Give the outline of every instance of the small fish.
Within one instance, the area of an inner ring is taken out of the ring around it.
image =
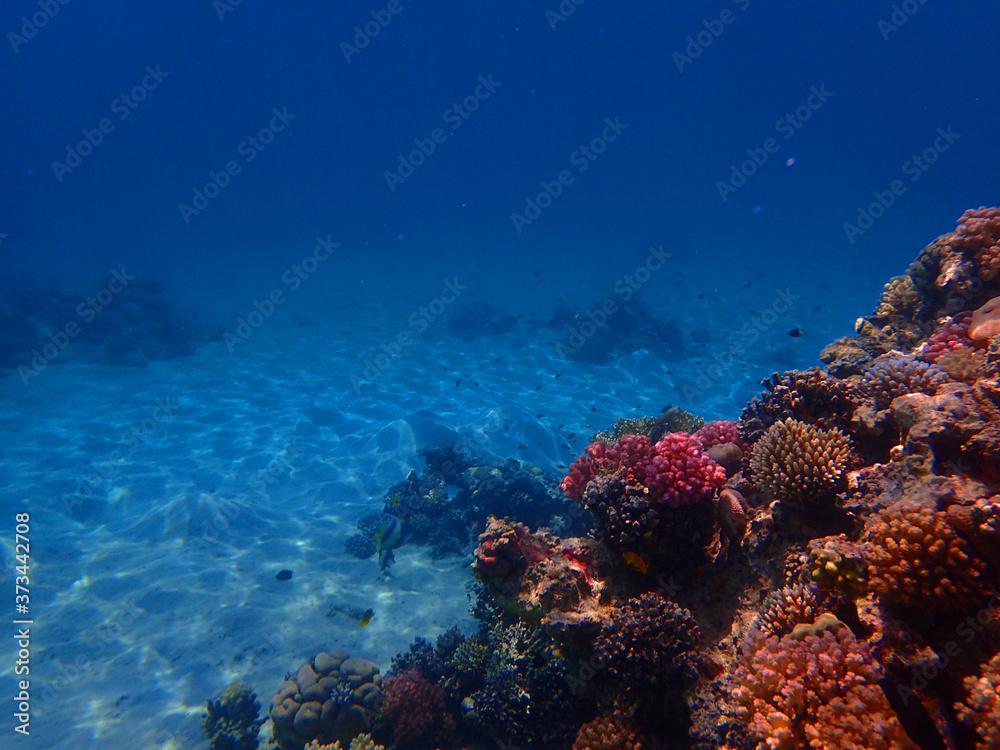
[[[644,574],[648,572],[648,563],[638,554],[630,550],[627,550],[622,553],[622,557],[629,566],[638,571]]]
[[[799,328],[795,328],[790,330],[787,334],[791,337],[796,338],[803,336],[803,331]]]
[[[358,624],[359,628],[363,628],[369,624],[372,619],[374,615],[374,610],[370,608],[363,613],[359,619]]]
[[[402,522],[396,515],[384,514],[375,534],[375,547],[379,557],[380,568],[384,570],[394,559],[391,550],[401,544],[402,538]]]
[[[276,580],[281,581],[286,581],[291,579],[293,575],[293,570],[283,569],[276,574]]]

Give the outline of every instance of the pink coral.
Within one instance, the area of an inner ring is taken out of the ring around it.
[[[574,461],[560,485],[568,497],[581,499],[588,483],[599,475],[609,476],[624,468],[626,481],[644,486],[650,498],[664,502],[673,508],[709,496],[726,482],[725,470],[706,453],[700,439],[685,432],[668,433],[651,447],[646,435],[625,435],[610,444],[597,441],[587,446],[585,454]]]
[[[749,446],[739,438],[739,422],[735,420],[714,420],[706,423],[692,435],[700,440],[705,448],[730,443],[736,444],[741,450],[746,451]]]

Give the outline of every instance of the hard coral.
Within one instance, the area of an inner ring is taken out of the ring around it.
[[[644,746],[641,740],[637,737],[634,722],[626,716],[615,714],[615,715],[599,717],[583,725],[579,730],[573,743],[572,750],[643,750]]]
[[[934,365],[911,357],[896,355],[887,355],[877,359],[862,378],[861,389],[873,399],[877,409],[887,408],[893,399],[901,395],[915,393],[934,394],[938,387],[949,381],[948,376],[940,369]]]
[[[868,520],[863,537],[871,587],[883,600],[911,607],[934,611],[966,610],[983,599],[987,592],[986,565],[966,539],[957,532],[946,511],[940,511],[931,505],[910,500],[903,500],[872,515]]]
[[[849,438],[836,428],[827,430],[793,419],[786,419],[772,425],[754,445],[749,458],[749,467],[754,485],[770,499],[780,499],[800,504],[830,496],[842,488],[842,480],[851,460],[851,447]]]
[[[782,636],[790,634],[796,625],[814,622],[820,612],[820,596],[815,588],[801,584],[794,584],[772,592],[764,599],[759,615],[754,624],[755,629],[767,636],[773,635]]]
[[[746,450],[749,446],[739,438],[739,422],[735,420],[715,420],[706,423],[692,435],[699,439],[705,448],[730,443],[736,444],[742,450]]]
[[[605,626],[595,644],[595,656],[607,664],[612,674],[629,681],[657,685],[680,679],[692,679],[697,673],[697,649],[700,636],[700,631],[690,611],[655,593],[647,593],[627,601],[609,623]]]
[[[441,687],[426,680],[417,671],[409,670],[386,677],[384,682],[385,698],[383,709],[391,724],[394,743],[400,750],[438,747],[448,743],[454,735],[455,721],[445,707],[445,693]]]
[[[917,357],[925,362],[935,363],[939,357],[947,352],[962,348],[971,346],[972,342],[968,335],[968,329],[971,313],[965,312],[953,317],[946,318],[916,352]]]
[[[257,717],[261,706],[254,691],[245,683],[238,682],[228,685],[218,699],[208,701],[206,713],[202,716],[202,727],[209,741],[209,750],[254,750],[258,745],[259,727],[264,722]]]
[[[994,297],[974,311],[970,320],[968,330],[968,336],[973,343],[982,347],[987,346],[990,340],[1000,335],[1000,297]]]
[[[783,419],[792,418],[810,423],[824,428],[843,427],[848,423],[856,407],[851,390],[847,382],[828,375],[818,368],[812,368],[803,371],[793,370],[781,374],[775,373],[761,383],[767,388],[767,392],[749,402],[742,412],[740,419],[740,436],[747,445],[756,442],[770,426]]]
[[[967,209],[961,217],[954,235],[957,243],[961,245],[966,253],[971,253],[975,260],[978,273],[985,278],[995,278],[1000,272],[1000,207]]]
[[[847,627],[825,615],[813,627],[803,628],[783,637],[751,635],[744,647],[735,677],[737,686],[733,692],[738,704],[736,715],[749,723],[750,731],[763,740],[759,746],[775,750],[870,750],[916,750],[916,745],[909,739],[889,705],[879,684],[881,670],[866,644],[856,639]]]
[[[705,453],[700,440],[686,433],[668,433],[652,445],[646,435],[625,435],[610,444],[595,441],[586,448],[586,453],[575,460],[560,485],[568,497],[581,500],[588,483],[599,476],[610,476],[624,468],[626,480],[641,485],[652,500],[664,502],[673,507],[706,498],[726,482],[725,470]]]
[[[323,743],[348,742],[366,728],[368,718],[378,711],[382,703],[381,677],[375,662],[351,657],[344,649],[335,649],[328,653],[321,652],[312,660],[301,665],[294,675],[290,675],[277,691],[271,702],[270,715],[273,722],[275,738],[282,749],[297,750],[313,739]]]
[[[966,678],[964,684],[967,694],[964,702],[957,707],[960,718],[975,729],[979,738],[977,750],[992,750],[1000,746],[1000,654],[987,663],[980,675]]]

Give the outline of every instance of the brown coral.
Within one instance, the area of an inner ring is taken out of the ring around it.
[[[825,428],[846,426],[857,405],[847,382],[830,376],[818,368],[811,368],[806,370],[789,370],[780,375],[776,373],[761,382],[768,391],[752,399],[743,410],[740,417],[740,438],[748,445],[758,440],[766,429],[781,419],[793,418]]]
[[[755,444],[749,456],[749,466],[755,486],[769,498],[801,503],[811,498],[820,498],[834,494],[842,488],[844,475],[851,461],[850,439],[837,428],[827,430],[793,419],[786,419],[771,426]]]
[[[985,666],[981,675],[968,677],[964,683],[968,695],[962,703],[957,706],[959,717],[968,724],[975,728],[979,738],[977,745],[978,750],[991,750],[1000,747],[1000,655],[997,655]]]
[[[956,532],[946,511],[939,511],[930,505],[910,500],[903,500],[872,515],[867,522],[863,539],[871,588],[884,600],[910,607],[939,611],[954,609],[965,610],[982,599],[987,587],[984,563],[975,553],[968,541]]]
[[[573,743],[572,750],[643,750],[644,745],[636,735],[634,724],[628,717],[618,714],[610,716],[599,717],[583,725],[579,730]]]
[[[935,364],[950,377],[954,380],[969,383],[973,383],[984,376],[986,365],[986,353],[969,347],[960,347],[940,354],[935,360]]]
[[[847,627],[826,614],[813,627],[801,628],[795,634],[782,637],[753,635],[745,645],[735,677],[738,684],[733,693],[738,704],[736,713],[770,750],[845,750],[849,749],[915,750],[916,746],[910,741],[889,705],[879,684],[881,670],[866,644],[856,639]]]

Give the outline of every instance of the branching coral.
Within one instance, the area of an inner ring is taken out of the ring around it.
[[[910,500],[903,500],[872,515],[867,522],[863,539],[871,588],[884,600],[910,607],[939,611],[952,609],[965,610],[982,600],[988,589],[985,565],[965,537],[957,533],[946,511],[938,511],[931,505]]]
[[[849,438],[837,429],[826,430],[794,419],[787,419],[772,425],[754,445],[749,458],[749,467],[754,485],[768,497],[799,503],[819,500],[835,493],[842,488],[842,480],[851,460],[851,447]]]
[[[627,601],[612,620],[602,631],[595,645],[595,656],[607,664],[610,671],[617,676],[641,684],[663,684],[679,678],[690,679],[696,674],[697,666],[696,652],[700,636],[699,627],[688,610],[654,593],[648,593]]]
[[[208,701],[206,713],[202,716],[202,727],[209,741],[210,750],[252,750],[257,747],[259,729],[263,721],[257,718],[261,705],[257,700],[257,696],[247,684],[238,682],[228,685],[218,699]]]
[[[752,635],[745,644],[735,678],[737,685],[733,693],[738,704],[737,715],[749,723],[750,731],[763,740],[760,746],[775,750],[872,750],[916,750],[890,707],[880,686],[881,670],[866,644],[857,640],[846,626],[826,614],[812,627],[799,626],[792,634],[781,637]]]
[[[863,377],[861,387],[874,401],[875,407],[881,409],[887,407],[893,399],[901,395],[915,393],[934,394],[938,387],[949,381],[948,376],[939,368],[932,364],[914,358],[895,355],[886,355],[876,360]]]
[[[644,746],[641,740],[637,737],[634,721],[625,716],[617,714],[599,717],[583,725],[579,730],[571,750],[643,750]]]
[[[976,750],[993,750],[1000,747],[1000,655],[993,658],[984,668],[981,675],[966,678],[964,684],[968,697],[957,707],[960,718],[975,729],[979,737]]]
[[[813,587],[800,584],[794,584],[772,592],[765,598],[758,616],[754,624],[756,629],[767,636],[774,635],[783,636],[792,632],[796,625],[813,622],[820,613],[820,597]]]
[[[749,402],[742,412],[740,419],[740,436],[747,445],[755,443],[767,429],[780,420],[792,418],[825,428],[842,427],[847,424],[856,407],[850,387],[847,382],[828,375],[818,368],[812,368],[803,371],[791,370],[780,375],[776,373],[761,382],[768,391]]]
[[[445,694],[443,688],[426,680],[417,671],[409,670],[388,676],[384,681],[385,698],[383,709],[391,724],[394,743],[400,750],[438,747],[449,742],[455,731],[455,722],[445,707]]]

